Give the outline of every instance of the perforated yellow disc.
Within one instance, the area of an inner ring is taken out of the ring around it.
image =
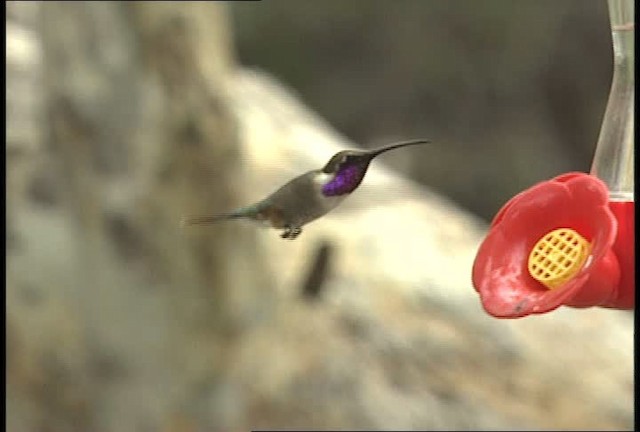
[[[532,277],[550,289],[558,287],[575,275],[580,269],[589,255],[591,247],[590,243],[574,230],[567,228],[560,228],[548,233],[539,240],[532,249],[528,261],[528,270]]]

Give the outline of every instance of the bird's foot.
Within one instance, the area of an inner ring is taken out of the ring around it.
[[[286,239],[293,240],[301,234],[302,230],[300,227],[293,227],[287,226],[284,231],[281,235],[281,238]]]

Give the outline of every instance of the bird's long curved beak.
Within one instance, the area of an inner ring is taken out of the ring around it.
[[[432,141],[424,140],[420,140],[416,140],[404,141],[395,143],[388,145],[382,147],[377,149],[371,150],[365,152],[367,157],[373,158],[377,156],[382,153],[398,148],[407,146],[430,143]]]

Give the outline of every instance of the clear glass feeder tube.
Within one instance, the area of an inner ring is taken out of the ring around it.
[[[614,202],[634,202],[634,88],[635,84],[634,75],[634,26],[634,0],[608,0],[609,11],[612,34],[614,61],[613,81],[591,169],[591,173],[605,182],[610,190],[610,200]]]

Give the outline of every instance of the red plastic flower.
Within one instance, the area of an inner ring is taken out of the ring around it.
[[[474,264],[472,277],[474,286],[480,295],[483,307],[490,314],[496,317],[513,318],[552,311],[562,305],[577,307],[599,306],[624,308],[633,307],[619,304],[619,292],[620,268],[612,247],[616,239],[617,221],[609,207],[608,189],[604,183],[595,177],[584,173],[567,173],[548,181],[542,182],[515,196],[495,216],[488,234],[478,251]],[[530,274],[528,265],[531,252],[542,237],[559,228],[570,228],[590,244],[586,259],[571,277],[554,288],[548,288]]]

